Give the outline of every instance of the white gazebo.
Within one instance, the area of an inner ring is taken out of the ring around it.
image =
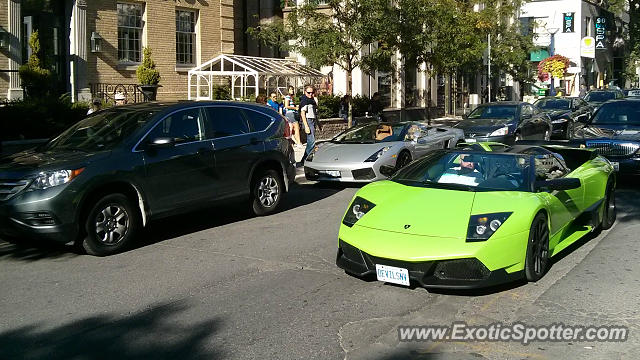
[[[290,84],[297,88],[306,84],[315,84],[326,75],[317,70],[289,59],[267,58],[223,54],[188,71],[188,100],[212,100],[213,86],[221,83],[221,78],[231,78],[231,95],[232,99],[256,97],[263,88],[265,93],[272,91],[282,94],[286,93],[286,89]]]

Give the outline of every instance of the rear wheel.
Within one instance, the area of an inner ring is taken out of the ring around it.
[[[86,237],[82,240],[82,246],[87,254],[98,256],[104,256],[113,254],[121,251],[127,247],[135,236],[140,224],[138,213],[131,202],[124,194],[111,194],[105,196],[98,200],[91,210],[85,222]]]
[[[604,202],[603,217],[601,227],[604,230],[610,229],[615,222],[617,215],[617,211],[615,201],[615,186],[612,180],[608,180],[607,187]]]
[[[396,170],[398,170],[402,168],[411,162],[411,154],[407,151],[402,151],[398,156],[398,158],[396,162]]]
[[[546,217],[543,213],[539,213],[534,219],[531,226],[529,236],[525,260],[525,270],[526,280],[534,282],[542,278],[548,269],[549,259],[549,231]]]
[[[281,177],[278,172],[272,169],[268,169],[259,173],[259,174],[252,183],[252,209],[255,214],[259,216],[269,215],[277,210],[277,208],[281,201],[282,195],[284,191],[284,185]]]

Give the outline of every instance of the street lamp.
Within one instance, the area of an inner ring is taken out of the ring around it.
[[[555,35],[559,30],[559,28],[547,28],[548,31],[550,35],[550,47],[549,51],[551,57],[555,55]],[[549,95],[551,96],[555,96],[556,94],[554,83],[553,73],[552,75],[551,73],[551,78]]]

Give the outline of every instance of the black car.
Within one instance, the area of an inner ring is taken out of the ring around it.
[[[516,141],[525,139],[530,140],[538,139],[549,140],[552,132],[552,125],[549,116],[530,103],[522,102],[495,102],[480,105],[455,126],[464,130],[466,142],[489,141],[512,144]]]
[[[564,139],[570,139],[574,126],[576,122],[586,122],[591,116],[593,112],[593,107],[589,105],[586,101],[576,97],[545,97],[538,100],[533,104],[546,113],[551,117],[553,128],[552,137]]]
[[[606,89],[604,90],[594,90],[590,91],[585,95],[584,100],[588,102],[592,106],[594,107],[594,111],[598,109],[602,104],[610,100],[620,99],[624,98],[624,94],[621,90],[613,89]]]
[[[615,169],[622,173],[640,175],[640,99],[629,99],[609,101],[601,106],[590,121],[582,127],[576,129],[573,136],[575,140],[580,142],[581,146],[594,149],[597,153],[606,157],[611,161]]]
[[[256,215],[266,215],[276,210],[295,175],[294,153],[288,135],[286,120],[274,110],[262,105],[230,102],[183,102],[162,104],[152,103],[115,107],[92,114],[41,147],[16,154],[0,159],[0,235],[12,237],[40,237],[62,242],[79,241],[89,254],[106,255],[118,252],[130,244],[137,231],[151,220],[190,211],[226,199],[247,199]]]

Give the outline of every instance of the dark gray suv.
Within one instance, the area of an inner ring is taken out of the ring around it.
[[[258,104],[227,102],[184,102],[180,103],[151,103],[117,107],[95,113],[71,127],[60,135],[39,148],[0,159],[0,235],[12,237],[40,237],[62,242],[79,241],[89,255],[110,255],[128,246],[138,230],[151,220],[194,210],[224,199],[250,199],[250,205],[256,215],[265,215],[276,211],[295,176],[295,160],[285,119],[270,108]]]

